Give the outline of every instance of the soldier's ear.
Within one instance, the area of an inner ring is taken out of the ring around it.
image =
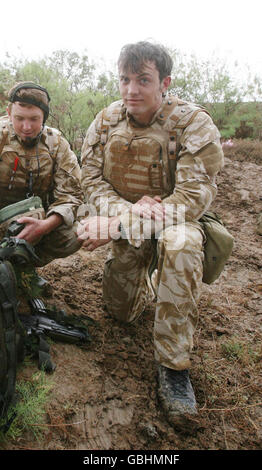
[[[168,76],[164,77],[164,78],[161,83],[161,89],[162,93],[165,93],[167,90],[171,82],[171,76]]]

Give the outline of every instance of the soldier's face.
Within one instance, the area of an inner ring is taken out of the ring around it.
[[[119,70],[119,87],[121,96],[128,111],[140,124],[148,124],[156,111],[160,108],[163,99],[162,95],[167,89],[170,83],[170,77],[165,77],[160,83],[159,72],[156,67],[154,62],[146,62],[142,67],[139,73],[134,73],[129,70]]]
[[[16,102],[12,104],[11,110],[8,107],[8,112],[10,120],[11,121],[16,134],[24,141],[29,141],[35,138],[40,132],[43,124],[44,114],[42,110],[38,107],[33,105],[27,106],[21,106],[20,102]]]

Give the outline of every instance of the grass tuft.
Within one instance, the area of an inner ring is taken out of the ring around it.
[[[6,433],[0,432],[0,442],[7,438],[16,440],[28,431],[38,440],[42,439],[43,427],[41,426],[45,421],[45,406],[47,402],[49,393],[53,386],[49,377],[42,371],[38,371],[28,380],[21,380],[17,382],[16,389],[18,400],[16,404],[10,407],[8,414],[8,419],[12,419],[13,416],[16,416],[11,425]]]

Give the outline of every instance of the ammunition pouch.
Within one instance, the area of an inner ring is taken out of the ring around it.
[[[221,219],[215,212],[206,212],[199,220],[204,231],[206,239],[204,246],[203,278],[203,282],[207,284],[213,283],[220,275],[224,267],[232,252],[234,239],[232,235],[228,232]]]

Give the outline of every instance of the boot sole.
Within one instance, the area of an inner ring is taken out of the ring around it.
[[[198,431],[199,427],[198,415],[197,411],[194,413],[183,411],[176,411],[172,410],[172,406],[167,406],[165,399],[161,397],[161,393],[158,393],[158,399],[162,409],[168,422],[176,431],[190,435],[194,435]]]

